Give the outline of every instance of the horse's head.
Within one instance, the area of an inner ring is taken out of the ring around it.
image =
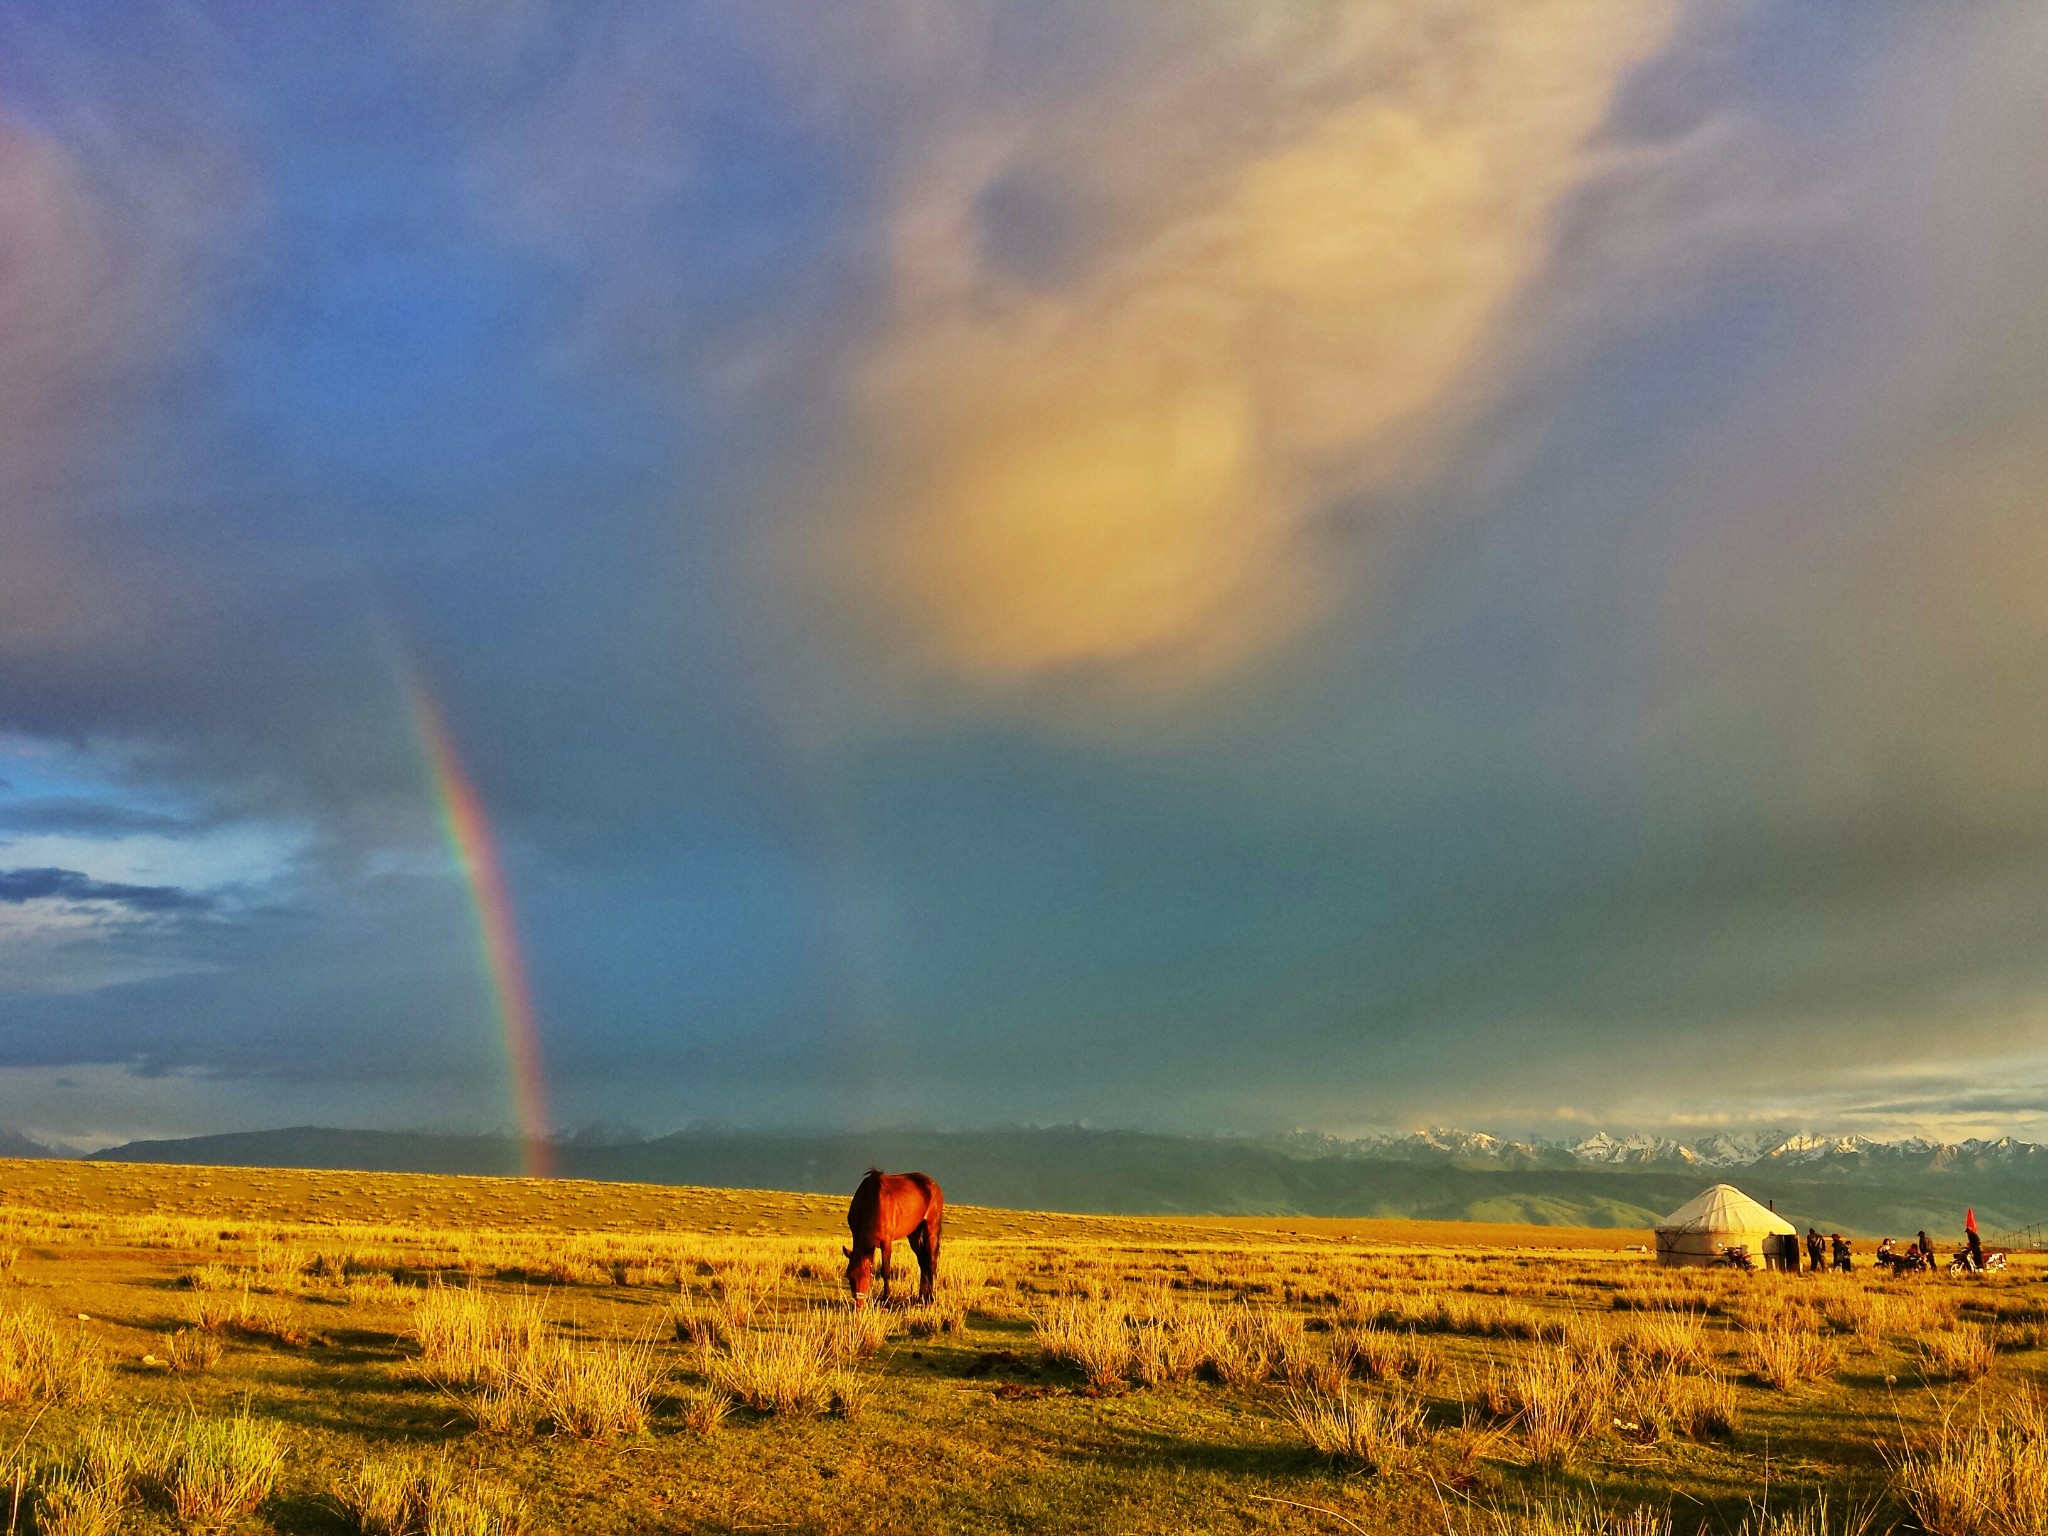
[[[847,1261],[846,1280],[855,1304],[859,1306],[866,1303],[873,1270],[874,1258],[872,1249],[863,1249],[858,1254],[848,1246],[842,1249]]]

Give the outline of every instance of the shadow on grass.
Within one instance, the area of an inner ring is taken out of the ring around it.
[[[321,1496],[308,1494],[289,1494],[273,1497],[264,1504],[262,1515],[269,1527],[281,1536],[351,1536],[356,1529],[335,1501]]]

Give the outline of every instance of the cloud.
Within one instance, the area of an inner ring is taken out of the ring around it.
[[[846,384],[855,446],[819,474],[810,574],[846,601],[849,622],[922,668],[984,686],[1103,672],[1173,685],[1228,669],[1297,630],[1325,594],[1317,519],[1434,462],[1513,361],[1502,310],[1544,269],[1557,207],[1598,163],[1588,147],[1626,73],[1664,40],[1668,11],[1553,3],[1413,9],[1384,4],[1221,29],[1081,101],[1051,95],[938,120],[902,168],[891,226],[888,312]],[[1018,255],[1003,212],[1023,195],[1038,237],[1069,249]]]
[[[178,837],[203,831],[204,824],[191,818],[131,805],[72,796],[49,796],[0,802],[0,832],[39,834],[74,834],[96,837],[156,836]]]
[[[96,880],[79,871],[54,868],[0,870],[0,903],[14,905],[48,901],[68,903],[118,905],[140,914],[156,914],[204,911],[215,905],[211,897],[171,886],[146,886]]]
[[[1249,1126],[1563,1104],[1721,1115],[1730,1101],[1834,1106],[1861,1060],[1946,1053],[1964,1083],[2038,1047],[2048,833],[2042,270],[2041,24],[1926,18],[1892,30],[1825,8],[1494,6],[976,5],[500,7],[455,0],[341,17],[313,7],[175,37],[18,10],[0,24],[0,729],[67,745],[90,773],[24,768],[0,817],[21,898],[4,904],[9,1060],[192,1068],[193,1125],[316,1079],[360,1117],[439,1097],[496,1114],[490,1021],[464,896],[432,841],[429,793],[391,658],[402,645],[442,694],[510,865],[555,1068],[590,1097],[565,1113],[1102,1117]],[[185,923],[94,891],[224,893]],[[148,1094],[116,1065],[98,1080],[128,1116]],[[203,807],[203,829],[130,807]]]

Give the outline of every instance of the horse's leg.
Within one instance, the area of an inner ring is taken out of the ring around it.
[[[920,1301],[929,1301],[932,1295],[930,1246],[928,1224],[921,1224],[910,1231],[908,1242],[918,1262],[920,1277]]]
[[[885,1304],[889,1299],[892,1241],[884,1237],[880,1244],[880,1257],[879,1272],[882,1283],[882,1299]]]

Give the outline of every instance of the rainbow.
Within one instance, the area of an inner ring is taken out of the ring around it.
[[[511,1096],[522,1145],[523,1171],[532,1178],[552,1174],[552,1147],[536,1015],[520,946],[515,914],[484,805],[465,769],[443,715],[415,671],[408,680],[414,724],[428,762],[445,837],[464,878],[476,916],[481,953],[492,994],[506,1059]]]

